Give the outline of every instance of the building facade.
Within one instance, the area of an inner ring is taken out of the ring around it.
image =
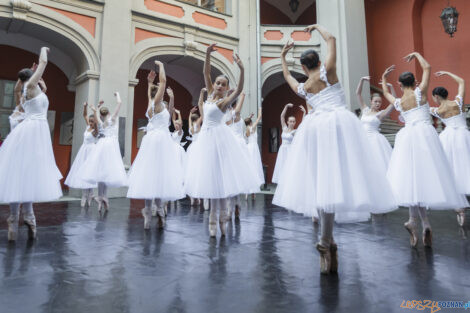
[[[140,136],[138,128],[145,123],[146,97],[146,77],[157,58],[165,64],[169,85],[174,89],[176,106],[180,109],[186,123],[190,108],[196,104],[203,81],[202,70],[206,47],[215,41],[220,48],[213,55],[213,76],[224,73],[234,85],[240,72],[233,60],[233,53],[238,53],[245,65],[245,92],[247,96],[242,114],[245,117],[263,107],[263,121],[259,128],[261,148],[269,182],[273,171],[276,152],[268,146],[272,135],[280,132],[279,114],[286,103],[302,104],[302,100],[289,90],[283,79],[279,56],[283,45],[289,40],[296,40],[296,47],[287,55],[290,68],[299,78],[303,75],[299,60],[300,54],[311,47],[323,54],[324,47],[318,33],[303,33],[304,26],[318,22],[325,26],[338,38],[338,72],[352,110],[357,109],[354,93],[358,78],[369,74],[371,46],[367,44],[366,13],[374,4],[368,4],[368,0],[317,0],[293,1],[267,0],[125,0],[0,0],[0,99],[0,132],[3,138],[8,132],[8,116],[13,108],[12,89],[19,69],[30,66],[36,60],[41,46],[51,47],[50,61],[44,77],[48,87],[47,93],[50,101],[49,118],[56,162],[65,178],[82,141],[85,128],[82,112],[84,101],[95,103],[102,99],[112,112],[115,106],[113,93],[119,90],[124,104],[119,115],[119,137],[124,162],[128,167],[137,154]],[[300,116],[300,111],[293,110],[287,114]]]

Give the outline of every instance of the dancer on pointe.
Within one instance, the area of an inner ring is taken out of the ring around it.
[[[409,207],[409,219],[404,225],[410,236],[410,245],[415,248],[418,243],[418,233],[417,229],[418,217],[421,218],[423,242],[425,247],[432,247],[432,233],[426,209],[460,209],[468,206],[468,202],[463,195],[459,194],[454,176],[435,129],[431,124],[430,115],[430,110],[427,98],[431,67],[427,61],[417,51],[405,56],[405,61],[410,62],[414,59],[418,61],[423,71],[421,82],[415,89],[416,82],[414,74],[410,72],[403,72],[399,77],[399,84],[404,96],[396,98],[389,93],[387,85],[387,77],[395,68],[394,64],[387,68],[382,77],[382,86],[385,98],[395,106],[396,110],[400,112],[405,122],[405,126],[397,134],[387,174],[389,180],[396,199],[399,205]]]
[[[94,199],[98,202],[98,210],[100,213],[103,207],[107,211],[109,207],[109,200],[107,196],[107,191],[108,187],[120,187],[127,186],[127,176],[120,151],[118,137],[118,117],[122,102],[119,93],[115,91],[114,95],[116,99],[117,105],[114,113],[110,115],[109,108],[102,106],[99,110],[100,116],[98,120],[99,138],[87,161],[87,165],[83,167],[83,179],[90,183],[97,184],[98,188],[98,197]]]
[[[367,136],[371,144],[371,152],[374,158],[380,165],[383,172],[386,173],[392,151],[392,147],[385,137],[379,131],[381,122],[384,118],[388,117],[394,108],[393,104],[389,104],[384,110],[380,110],[382,103],[382,98],[380,94],[376,93],[372,94],[371,99],[370,108],[365,102],[362,96],[363,81],[370,81],[370,77],[362,77],[358,85],[356,92],[359,103],[361,106],[361,121],[367,134]],[[392,95],[395,96],[395,92],[392,84],[386,84],[390,87]]]
[[[228,106],[242,93],[244,81],[244,67],[239,57],[235,54],[234,59],[240,70],[240,78],[236,89],[230,96],[226,95],[229,85],[229,79],[223,75],[218,76],[213,83],[210,75],[211,69],[211,53],[216,50],[216,44],[211,44],[207,49],[204,70],[205,83],[209,95],[207,100],[202,106],[203,125],[196,142],[192,144],[192,148],[188,153],[187,165],[192,172],[187,172],[185,178],[185,187],[188,195],[194,198],[210,199],[209,233],[211,237],[215,237],[217,232],[217,210],[219,210],[219,224],[222,235],[226,234],[226,222],[227,198],[244,193],[247,193],[257,187],[255,174],[249,171],[250,167],[247,163],[242,151],[238,146],[233,144],[236,140],[233,133],[225,123],[224,116]]]
[[[0,202],[10,203],[10,214],[7,220],[8,224],[8,237],[9,241],[15,241],[17,237],[20,205],[21,203],[24,216],[24,222],[28,228],[28,239],[36,239],[36,221],[33,209],[33,202],[48,201],[55,200],[62,196],[60,181],[62,176],[55,163],[47,117],[47,112],[49,104],[48,98],[38,85],[47,65],[49,48],[43,46],[40,53],[38,67],[34,72],[30,69],[24,69],[19,72],[18,77],[23,86],[24,101],[21,105],[24,111],[24,118],[9,134],[0,148]]]
[[[82,177],[83,171],[83,167],[87,167],[87,161],[93,150],[96,146],[97,139],[99,131],[98,130],[97,115],[95,107],[94,109],[94,115],[88,116],[87,110],[88,104],[86,101],[83,106],[83,117],[86,123],[86,127],[83,138],[83,143],[78,152],[72,165],[68,175],[65,181],[65,184],[72,188],[82,189],[81,207],[90,206],[93,198],[93,189],[97,187],[97,183],[91,183],[87,181]]]
[[[279,181],[281,173],[287,159],[290,149],[290,147],[296,131],[295,127],[297,122],[295,116],[289,116],[286,124],[286,114],[288,109],[294,106],[291,102],[285,105],[280,117],[282,129],[281,139],[282,139],[281,145],[279,148],[277,156],[274,170],[272,178],[272,182],[277,184]],[[306,113],[303,106],[299,105],[299,107],[303,112],[304,117]]]
[[[173,92],[168,87],[167,92],[170,96],[170,101],[167,107],[163,102],[166,85],[166,77],[163,63],[156,61],[155,63],[159,68],[159,82],[158,87],[150,83],[150,97],[147,112],[150,118],[149,123],[151,127],[147,128],[147,132],[142,141],[141,146],[129,174],[129,188],[127,197],[137,199],[145,199],[145,208],[141,210],[144,218],[144,229],[149,229],[152,216],[152,200],[154,200],[157,207],[158,224],[160,228],[164,228],[165,222],[164,202],[178,200],[185,196],[183,185],[183,168],[178,157],[179,150],[172,138],[168,127],[170,123],[171,116],[170,114],[173,110]]]
[[[262,185],[265,183],[263,167],[261,156],[259,148],[258,143],[257,127],[262,118],[262,109],[259,107],[258,116],[254,124],[252,120],[253,114],[249,117],[244,120],[246,128],[246,132],[245,134],[248,140],[247,145],[250,159],[255,170],[258,178]],[[252,199],[255,199],[256,195],[255,193],[252,193]]]
[[[444,71],[440,71],[436,73],[436,77],[445,76],[450,76],[458,85],[458,93],[454,100],[448,100],[448,91],[443,87],[435,87],[432,92],[432,97],[435,103],[440,106],[437,108],[431,108],[431,114],[439,118],[446,126],[439,136],[439,137],[456,180],[459,193],[467,195],[470,195],[470,133],[467,126],[466,119],[466,113],[464,112],[465,82],[462,78],[452,73]],[[461,208],[457,210],[457,220],[459,225],[463,226],[465,222],[465,209]]]
[[[284,77],[291,88],[313,108],[298,127],[273,200],[274,204],[311,216],[316,216],[320,211],[321,227],[321,239],[316,248],[320,253],[320,266],[322,275],[338,271],[337,246],[333,238],[333,228],[334,220],[348,222],[368,220],[370,213],[384,213],[396,209],[395,201],[385,176],[381,174],[367,150],[370,145],[362,125],[355,115],[347,109],[344,91],[339,82],[336,71],[336,38],[320,25],[313,25],[306,28],[307,33],[316,29],[327,44],[327,55],[324,63],[320,62],[318,53],[311,48],[300,55],[302,67],[308,78],[305,83],[300,83],[290,74],[286,60],[286,54],[295,44],[288,42],[283,48],[281,56]]]
[[[192,147],[197,140],[201,129],[202,120],[203,120],[202,113],[201,111],[199,115],[196,111],[201,108],[204,101],[204,96],[207,91],[206,88],[202,88],[200,92],[199,100],[198,102],[198,106],[191,109],[188,119],[189,127],[188,126],[189,133],[191,137],[187,139],[191,141],[191,143],[187,149],[187,156],[191,152]],[[190,196],[190,206],[200,205],[201,199],[195,199]],[[192,172],[192,168],[186,168],[185,172]],[[209,206],[204,205],[207,210]],[[191,175],[193,174],[188,174]]]

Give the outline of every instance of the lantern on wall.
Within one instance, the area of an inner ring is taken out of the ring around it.
[[[294,14],[297,10],[299,6],[299,1],[297,0],[290,0],[289,3],[289,5],[293,13],[294,11]]]
[[[458,19],[459,14],[455,7],[451,7],[449,6],[445,8],[444,8],[441,14],[440,18],[443,24],[444,29],[446,33],[448,33],[453,38],[453,34],[457,31],[457,27]]]

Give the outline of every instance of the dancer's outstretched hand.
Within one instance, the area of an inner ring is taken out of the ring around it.
[[[418,52],[413,52],[408,55],[404,57],[404,58],[406,62],[411,62],[415,57],[416,59],[417,53]]]
[[[147,78],[148,83],[153,83],[156,77],[156,72],[153,70],[151,70],[148,75]]]
[[[206,93],[207,91],[207,87],[206,89],[205,87],[201,89],[202,94],[203,93]]]
[[[361,80],[363,80],[370,81],[371,79],[371,77],[369,76],[364,76],[366,77],[362,77]]]
[[[304,114],[306,114],[306,110],[305,110],[304,106],[300,105],[299,106],[299,107]]]
[[[193,107],[190,111],[190,113],[195,113],[198,109],[198,107]]]
[[[207,47],[206,53],[207,52],[209,54],[215,51],[217,51],[216,46],[218,45],[215,43],[212,44]]]
[[[239,67],[239,68],[243,68],[243,64],[238,54],[235,53],[233,57],[235,62],[236,62]]]
[[[99,109],[104,103],[104,101],[102,100],[100,100],[98,106]]]
[[[294,41],[291,42],[290,38],[284,46],[281,52],[281,56],[284,57],[285,57],[288,51],[294,47]]]
[[[395,70],[395,65],[391,65],[393,66],[388,67],[383,74],[382,77],[387,77],[391,72]]]
[[[172,89],[170,88],[172,87],[167,87],[166,91],[169,97],[172,98],[174,97],[174,94]]]
[[[286,106],[289,108],[292,108],[294,105],[292,103],[288,103]]]
[[[316,28],[318,24],[315,24],[311,25],[305,28],[304,31],[305,32],[309,32],[309,33],[316,29]]]
[[[435,76],[438,77],[445,75],[448,75],[449,72],[445,71],[439,71],[435,73]]]

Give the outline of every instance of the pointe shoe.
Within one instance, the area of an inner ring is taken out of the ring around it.
[[[18,215],[14,216],[10,215],[7,219],[8,227],[8,241],[16,241],[18,232],[18,227],[19,217]]]
[[[318,217],[312,216],[312,221],[314,224],[318,224],[319,220]]]
[[[146,230],[150,229],[150,225],[152,217],[151,214],[150,210],[147,208],[143,208],[141,211],[144,218],[144,229]]]
[[[219,225],[221,233],[221,235],[222,237],[226,235],[226,221],[219,221]]]
[[[204,210],[206,211],[210,209],[209,200],[205,199],[203,201]]]
[[[331,270],[331,253],[329,248],[325,247],[319,243],[318,243],[316,247],[320,254],[320,270],[321,274],[329,274]]]
[[[158,216],[157,215],[157,206],[154,204],[153,203],[151,210],[151,215],[154,217]]]
[[[162,209],[157,212],[158,223],[157,221],[158,225],[159,228],[164,228],[165,226],[166,220],[164,212],[164,210]]]
[[[237,203],[237,205],[235,205],[235,219],[238,220],[240,219],[240,207]]]
[[[337,247],[336,243],[332,243],[331,242],[330,247],[331,263],[330,272],[335,273],[339,272],[338,271],[338,260]]]
[[[88,208],[89,206],[90,208],[93,198],[94,198],[92,193],[90,193],[87,199]]]
[[[215,222],[211,223],[210,221],[209,225],[209,229],[210,237],[216,237],[217,231],[217,224]]]
[[[94,198],[96,202],[97,200],[97,204],[98,212],[101,212],[102,210],[103,205],[103,201],[101,197],[95,197],[96,198]]]
[[[416,221],[410,220],[404,224],[404,226],[409,233],[410,235],[410,246],[414,248],[416,248],[417,244],[418,244],[417,225]]]
[[[109,209],[109,199],[107,197],[103,197],[102,200],[104,204],[104,207],[106,211]]]
[[[24,223],[28,228],[28,239],[33,240],[36,238],[37,231],[36,226],[36,220],[34,215],[30,215],[32,216],[24,216]]]
[[[465,222],[465,211],[461,211],[463,212],[457,212],[457,221],[459,226],[462,227],[464,226]]]
[[[81,206],[82,208],[86,206],[85,205],[87,204],[87,198],[85,194],[83,196],[82,194],[81,202]]]
[[[232,219],[232,213],[233,213],[231,208],[230,207],[227,211],[227,213],[226,217],[227,221],[231,221]]]
[[[432,247],[432,232],[430,227],[427,227],[423,229],[423,243],[425,247]]]

